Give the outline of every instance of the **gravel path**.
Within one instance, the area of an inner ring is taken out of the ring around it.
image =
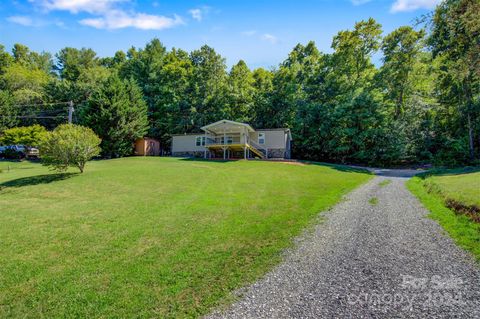
[[[309,233],[300,238],[297,246],[286,254],[285,261],[259,281],[241,291],[239,301],[222,313],[213,313],[210,318],[433,318],[480,318],[480,270],[471,256],[456,246],[436,222],[424,217],[428,213],[406,188],[404,182],[415,173],[407,170],[376,170],[378,176],[352,193],[342,202],[325,214],[326,220]]]

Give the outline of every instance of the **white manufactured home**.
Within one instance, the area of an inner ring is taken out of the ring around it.
[[[172,145],[171,150],[173,156],[184,157],[196,157],[225,159],[242,158],[246,159],[251,158],[259,158],[266,159],[270,158],[281,159],[287,159],[291,158],[291,143],[292,139],[290,130],[286,128],[272,129],[254,129],[248,124],[226,120],[223,120],[201,127],[202,133],[182,134],[172,135]]]

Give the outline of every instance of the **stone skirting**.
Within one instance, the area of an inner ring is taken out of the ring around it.
[[[204,156],[204,151],[191,151],[189,152],[174,152],[173,151],[172,156],[177,157],[190,157],[203,158]]]
[[[176,152],[172,153],[172,156],[177,157],[188,157],[203,158],[205,153],[203,152],[205,151],[191,151],[187,152]],[[268,149],[268,154],[267,158],[285,158],[286,154],[286,150],[282,148],[278,149]],[[233,152],[230,154],[232,157],[243,158],[243,151],[236,151],[238,152]],[[221,156],[216,156],[219,157],[223,157]]]
[[[282,149],[268,149],[268,154],[267,158],[285,158],[285,149],[281,148]]]

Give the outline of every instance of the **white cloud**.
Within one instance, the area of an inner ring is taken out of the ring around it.
[[[260,33],[256,30],[244,30],[246,31],[242,31],[240,34],[246,37],[253,37],[260,40],[271,43],[272,44],[277,44],[279,41],[279,39],[275,36],[271,34],[267,33]]]
[[[126,11],[121,8],[121,3],[131,2],[131,0],[28,0],[38,5],[46,11],[67,11],[73,14],[85,12],[93,16],[79,20],[80,24],[100,29],[118,29],[131,27],[143,30],[160,30],[170,28],[184,23],[181,17],[175,15],[171,17],[160,15],[155,15],[133,11]]]
[[[390,11],[394,13],[397,12],[414,11],[418,9],[432,9],[438,4],[442,1],[440,0],[396,0],[392,5],[391,9]]]
[[[241,32],[242,35],[251,37],[252,36],[253,36],[258,32],[255,30],[249,30]]]
[[[43,8],[48,11],[52,11],[56,10],[63,11],[68,11],[75,14],[80,12],[97,13],[104,13],[111,9],[115,4],[121,2],[125,2],[125,0],[28,0],[31,2],[37,3]]]
[[[278,43],[278,38],[276,36],[266,33],[262,35],[261,39],[265,41],[272,43],[270,44],[274,44]]]
[[[194,8],[189,10],[188,12],[191,16],[194,19],[198,21],[202,21],[204,18],[209,12],[211,8],[207,6],[201,6],[203,7]]]
[[[184,23],[182,19],[178,16],[171,18],[163,16],[152,15],[141,13],[128,14],[123,11],[119,10],[117,11],[113,11],[101,17],[84,19],[80,21],[81,24],[99,29],[118,29],[130,27],[145,30],[160,30],[170,28]]]
[[[350,0],[352,4],[356,6],[364,4],[369,2],[372,0]]]
[[[198,9],[193,9],[189,10],[189,12],[193,19],[198,20],[196,21],[201,21],[203,17],[202,12],[202,10],[197,8]]]
[[[23,26],[32,27],[42,27],[52,25],[54,25],[58,27],[65,27],[64,23],[60,20],[57,19],[53,20],[47,20],[35,17],[25,16],[11,16],[6,19],[6,20],[12,23],[15,23]]]
[[[11,16],[7,18],[7,21],[18,24],[24,26],[35,26],[35,24],[33,20],[30,17],[26,16]]]

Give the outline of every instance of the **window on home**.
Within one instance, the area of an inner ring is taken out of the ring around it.
[[[199,136],[197,137],[196,138],[196,146],[205,146],[205,136]]]
[[[261,144],[265,144],[265,133],[258,133],[258,143]]]
[[[232,136],[228,136],[224,137],[222,136],[220,140],[221,140],[221,144],[232,144],[233,142],[233,138]]]

